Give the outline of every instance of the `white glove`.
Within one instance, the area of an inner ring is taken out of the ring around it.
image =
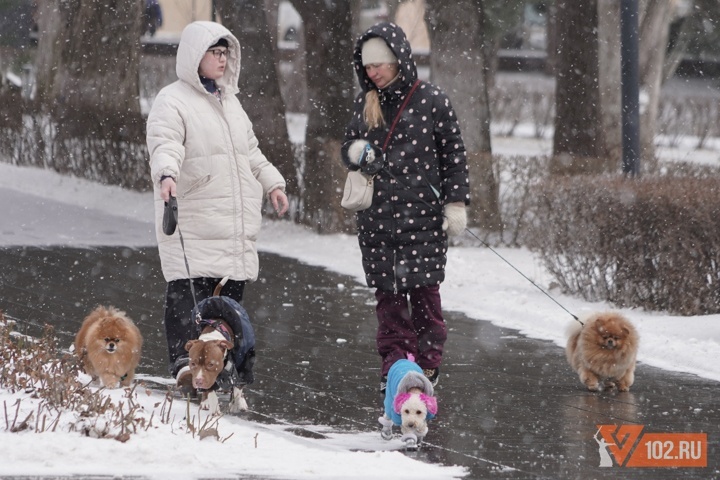
[[[369,144],[369,142],[365,140],[355,140],[348,149],[348,157],[351,163],[360,166],[364,166],[359,163],[363,155],[365,149]],[[371,148],[368,152],[365,159],[365,163],[372,163],[375,159],[375,154],[374,149]]]
[[[467,223],[467,215],[464,203],[460,202],[446,204],[443,212],[444,220],[442,225],[442,229],[447,232],[449,237],[457,236],[465,230]]]

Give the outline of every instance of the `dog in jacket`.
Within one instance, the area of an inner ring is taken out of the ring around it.
[[[230,391],[231,397],[228,410],[232,413],[248,410],[248,405],[244,396],[243,388],[254,381],[253,367],[255,360],[254,344],[255,340],[254,331],[247,312],[238,302],[227,296],[220,296],[219,292],[227,279],[227,276],[216,288],[213,296],[201,301],[193,311],[193,316],[198,332],[198,338],[187,342],[185,346],[189,357],[188,365],[182,368],[177,375],[177,383],[181,391],[188,391],[191,387],[201,393],[201,406],[213,413],[220,412],[216,391]]]
[[[412,356],[408,359],[400,359],[393,364],[389,371],[384,403],[384,415],[378,419],[383,427],[381,434],[384,439],[389,440],[392,436],[392,425],[400,426],[402,435],[401,439],[409,449],[417,447],[428,432],[427,421],[434,418],[437,413],[437,399],[433,395],[433,386],[423,373],[422,369],[413,360]]]

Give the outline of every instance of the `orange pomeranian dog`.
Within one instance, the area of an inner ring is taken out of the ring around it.
[[[576,321],[569,330],[569,336],[566,348],[566,356],[571,366],[578,374],[580,379],[590,391],[597,391],[617,387],[618,391],[627,391],[634,382],[634,373],[639,342],[639,335],[630,321],[620,314],[615,312],[590,313],[582,320],[584,327]]]
[[[75,354],[79,357],[83,370],[95,379],[99,378],[103,386],[110,388],[116,388],[121,385],[128,386],[132,381],[141,356],[142,338],[140,331],[124,312],[118,310],[113,307],[106,308],[98,305],[85,319],[75,339],[74,346]]]

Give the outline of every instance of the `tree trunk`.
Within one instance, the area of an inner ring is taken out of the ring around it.
[[[499,207],[498,188],[491,162],[490,117],[486,62],[483,49],[484,41],[483,32],[484,14],[482,0],[461,0],[450,2],[439,0],[427,0],[426,16],[431,45],[431,79],[448,94],[458,117],[467,154],[472,190],[472,200],[469,218],[471,224],[479,226],[488,231],[501,232],[502,226]]]
[[[619,170],[622,162],[622,100],[621,96],[620,21],[620,0],[598,0],[598,39],[600,106],[601,118],[601,128],[605,142],[605,151],[601,154],[612,161],[611,171]]]
[[[145,155],[145,121],[140,110],[139,65],[141,44],[143,3],[136,0],[38,0],[37,20],[39,28],[38,55],[36,59],[37,83],[37,98],[41,109],[43,122],[49,121],[49,125],[42,128],[39,151],[43,157],[42,164],[61,173],[68,173],[95,181],[143,190],[147,188],[147,163]]]
[[[347,170],[340,161],[340,148],[352,107],[354,78],[352,67],[352,56],[354,45],[352,39],[351,2],[344,0],[329,1],[323,0],[292,0],[293,4],[304,21],[308,93],[310,108],[308,119],[303,177],[304,187],[302,194],[304,206],[300,220],[320,233],[347,230],[353,224],[352,217],[339,206]]]
[[[273,43],[266,14],[264,0],[216,0],[215,4],[219,16],[241,43],[241,73],[239,81],[239,97],[251,121],[261,149],[265,155],[282,173],[287,183],[287,194],[294,196],[298,195],[296,167],[287,129],[285,104],[282,98],[276,66],[276,43]]]
[[[645,162],[655,162],[655,157],[654,138],[655,138],[660,92],[663,79],[663,69],[666,51],[668,43],[669,26],[676,0],[642,0],[640,4],[640,14],[639,57],[639,69],[641,90],[646,94],[647,102],[641,105],[640,127],[641,159]]]
[[[608,171],[611,167],[603,156],[605,151],[603,133],[601,129],[600,98],[598,82],[599,73],[598,64],[598,9],[597,0],[559,0],[556,5],[556,37],[558,50],[556,70],[556,112],[553,154],[550,167],[551,172],[555,174],[576,174]]]
[[[57,108],[81,112],[85,110],[100,110],[122,114],[136,114],[140,113],[139,92],[139,78],[140,38],[143,30],[142,19],[142,2],[135,0],[78,0],[70,2],[55,0],[38,0],[38,22],[40,35],[37,62],[38,98],[50,110]]]

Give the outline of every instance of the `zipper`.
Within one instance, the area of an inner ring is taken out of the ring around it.
[[[394,196],[394,191],[396,187],[396,181],[394,175],[390,174],[389,183],[389,197],[391,212],[391,244],[393,245],[392,254],[393,294],[398,294],[397,268],[396,264],[397,260],[396,235],[396,227],[395,204],[392,200]],[[387,160],[386,152],[383,152],[383,164],[387,166],[388,172],[390,173],[390,166]]]
[[[221,112],[220,116],[221,120],[227,128],[227,139],[226,143],[230,145],[230,159],[234,172],[234,176],[237,182],[238,195],[242,203],[241,181],[234,144],[229,123],[225,114],[225,105],[216,96],[212,95],[218,103]],[[241,217],[240,224],[244,237],[245,233],[245,220],[242,207],[233,198],[234,218],[236,218],[238,209]],[[240,261],[244,263],[245,253],[245,242],[243,237],[240,247]],[[235,243],[238,236],[238,227],[235,223],[234,233],[233,238]],[[239,271],[239,266],[235,264],[234,271]],[[237,261],[234,258],[233,263]]]

